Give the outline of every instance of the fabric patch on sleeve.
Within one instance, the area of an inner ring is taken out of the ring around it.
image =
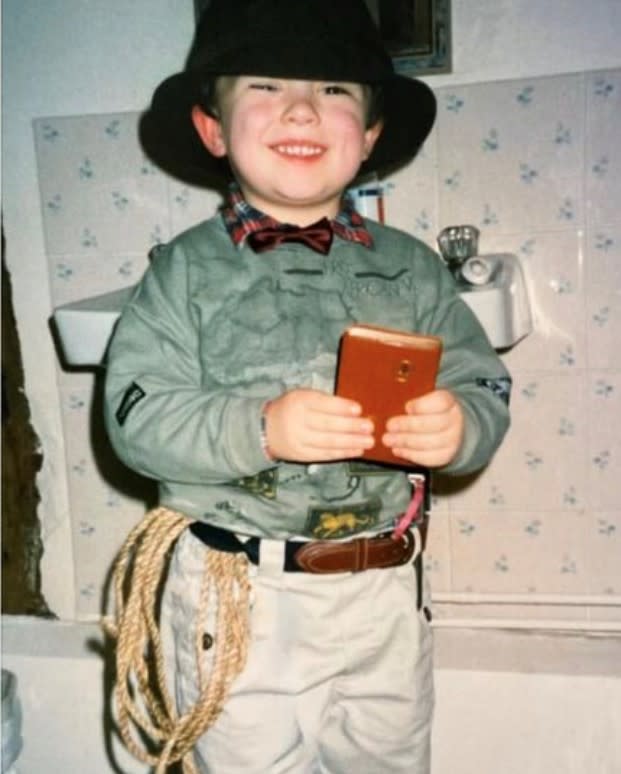
[[[493,379],[487,378],[477,378],[476,381],[477,385],[489,389],[504,402],[509,405],[512,382],[511,378],[505,377]]]
[[[120,426],[123,426],[129,414],[136,404],[145,397],[146,393],[137,383],[132,382],[126,391],[120,405],[115,414],[117,421]]]

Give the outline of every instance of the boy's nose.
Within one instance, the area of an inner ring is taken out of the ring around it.
[[[283,120],[303,124],[311,123],[318,120],[318,113],[312,89],[293,89],[288,96],[287,103],[283,112]]]

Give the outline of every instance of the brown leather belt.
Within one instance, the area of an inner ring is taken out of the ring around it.
[[[416,548],[422,551],[425,545],[427,526],[427,521],[415,525],[396,541],[389,532],[366,538],[357,538],[347,541],[284,541],[284,570],[288,572],[304,572],[316,574],[358,572],[368,569],[393,567],[405,564],[413,559]],[[190,531],[205,544],[218,550],[237,553],[244,552],[252,563],[258,565],[260,561],[260,547],[261,539],[256,536],[242,541],[236,534],[202,522],[194,522],[190,527]],[[420,541],[415,540],[415,530],[419,533]]]

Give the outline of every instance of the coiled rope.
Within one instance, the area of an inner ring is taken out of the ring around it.
[[[148,512],[143,519],[130,533],[120,551],[113,570],[115,612],[101,620],[103,629],[116,642],[115,653],[116,671],[114,693],[118,727],[125,745],[136,758],[155,767],[155,774],[163,774],[171,764],[181,761],[183,774],[197,774],[192,752],[196,742],[220,714],[232,682],[245,666],[249,637],[249,599],[248,560],[244,554],[223,553],[212,549],[205,551],[205,566],[196,623],[195,642],[199,695],[195,704],[179,716],[167,687],[163,653],[158,623],[159,596],[171,549],[178,538],[191,522],[187,516],[160,506]],[[207,604],[210,598],[216,602],[212,666],[205,666],[203,632],[201,626],[207,616]],[[145,744],[136,741],[139,734]]]

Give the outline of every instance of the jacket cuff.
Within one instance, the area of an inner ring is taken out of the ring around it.
[[[485,464],[486,459],[483,455],[477,454],[477,447],[480,441],[480,426],[474,413],[465,402],[461,402],[464,419],[464,428],[462,444],[455,458],[448,464],[439,470],[440,472],[454,475],[458,475],[471,473],[481,467]]]
[[[266,398],[252,398],[235,401],[228,408],[225,426],[226,430],[226,440],[223,447],[229,451],[228,465],[241,476],[252,475],[276,465],[278,461],[269,455],[265,438],[264,419],[264,409],[267,404]]]

